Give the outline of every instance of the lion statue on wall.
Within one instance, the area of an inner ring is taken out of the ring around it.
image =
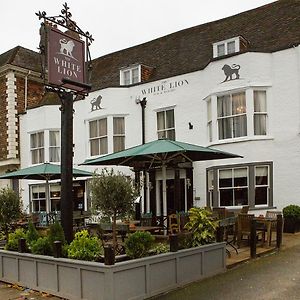
[[[223,70],[226,77],[224,81],[223,82],[231,80],[233,80],[233,75],[235,75],[235,79],[239,79],[240,77],[239,75],[240,65],[234,64],[231,66],[230,66],[227,64],[225,64],[222,69]]]
[[[60,46],[60,54],[62,54],[70,57],[75,59],[72,53],[75,46],[74,42],[71,40],[67,41],[66,39],[61,39],[59,40]]]

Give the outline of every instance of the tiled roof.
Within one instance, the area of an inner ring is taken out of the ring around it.
[[[154,67],[155,70],[150,80],[156,80],[203,69],[213,59],[212,44],[216,42],[239,36],[241,36],[249,42],[248,51],[267,52],[272,52],[290,47],[300,43],[300,0],[281,0],[237,15],[183,30],[140,45],[116,52],[93,60],[93,68],[91,82],[94,90],[111,86],[119,86],[119,74],[120,68],[132,64],[139,63]]]
[[[273,52],[291,47],[300,44],[300,0],[281,0],[227,18],[193,27],[126,49],[103,56],[93,60],[92,65],[91,83],[94,90],[115,86],[119,86],[119,80],[120,68],[138,63],[155,68],[149,80],[153,81],[203,69],[213,60],[212,43],[235,37],[242,36],[249,44],[245,51],[262,52]],[[40,59],[38,53],[19,46],[0,55],[0,67],[7,63],[37,71],[40,67]]]
[[[0,55],[0,67],[9,64],[31,70],[39,72],[41,68],[41,63],[40,56],[38,53],[20,46],[18,46]]]

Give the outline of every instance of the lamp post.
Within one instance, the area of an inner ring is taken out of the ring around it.
[[[93,42],[92,36],[87,32],[83,32],[71,18],[72,16],[66,3],[61,11],[61,15],[53,17],[47,17],[45,12],[40,12],[36,13],[39,19],[43,19],[41,34],[40,52],[43,59],[43,66],[42,71],[46,90],[57,93],[61,101],[61,194],[61,222],[67,242],[71,242],[73,238],[73,200],[72,196],[73,180],[73,102],[74,98],[79,96],[83,97],[87,96],[91,86],[86,83],[86,77],[85,63],[91,60],[88,46]],[[65,32],[58,29],[63,28]],[[81,40],[85,37],[85,42]]]

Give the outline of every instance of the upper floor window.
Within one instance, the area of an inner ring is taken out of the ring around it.
[[[54,162],[60,162],[60,130],[45,130],[30,134],[30,141],[31,163],[33,164],[44,163],[45,161]]]
[[[40,131],[42,132],[37,132],[30,135],[30,144],[31,160],[32,164],[44,163],[44,131]]]
[[[50,131],[49,134],[49,161],[52,162],[60,162],[60,132],[58,131]]]
[[[174,109],[168,109],[170,110],[166,110],[157,112],[157,129],[158,139],[165,138],[167,138],[171,140],[175,140],[175,126]]]
[[[246,105],[246,101],[245,92],[240,93],[230,94],[226,95],[217,97],[217,107],[218,123],[218,127],[219,139],[223,139],[234,138],[248,135],[247,134],[247,128]]]
[[[207,110],[207,119],[208,141],[212,142],[235,139],[245,137],[266,136],[268,133],[267,90],[254,90],[250,87],[248,90],[223,94],[224,95],[212,95],[206,100]]]
[[[213,44],[213,56],[214,58],[230,54],[241,51],[240,50],[240,37],[236,37],[234,38],[218,42]]]
[[[90,152],[90,156],[100,155],[109,153],[108,152],[108,151],[107,130],[107,118],[91,121],[89,123],[89,136]]]
[[[141,67],[139,64],[138,66],[130,67],[131,68],[122,69],[120,72],[120,85],[129,85],[141,82]]]
[[[125,122],[124,117],[113,117],[113,151],[116,152],[120,151],[125,149]]]

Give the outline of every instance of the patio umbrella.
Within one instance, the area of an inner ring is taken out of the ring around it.
[[[158,167],[162,167],[163,199],[163,212],[166,216],[167,206],[166,181],[166,166],[169,165],[178,163],[200,161],[241,157],[242,156],[202,146],[176,141],[164,139],[157,140],[126,149],[122,151],[106,155],[98,158],[87,160],[82,165],[121,165],[147,169]]]
[[[0,179],[14,179],[45,180],[46,182],[46,211],[49,212],[49,181],[52,180],[61,178],[61,166],[59,165],[48,163],[44,163],[42,164],[36,165],[8,173],[0,176]],[[73,168],[73,177],[87,177],[93,175],[93,173],[86,171]]]

